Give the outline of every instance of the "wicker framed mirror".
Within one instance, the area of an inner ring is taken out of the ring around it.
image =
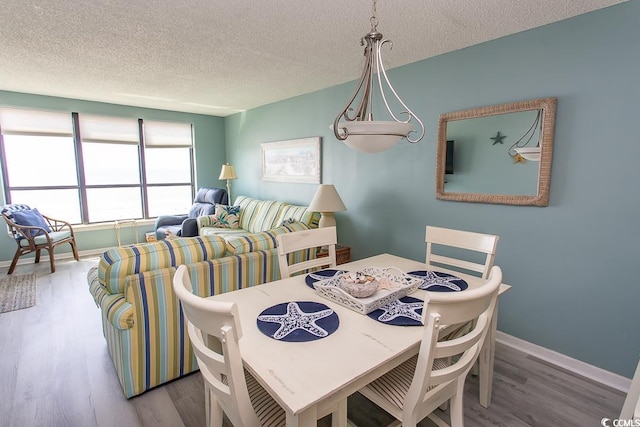
[[[549,191],[557,98],[541,98],[531,100],[444,113],[439,116],[436,174],[436,198],[440,200],[518,205],[547,206],[549,202]]]

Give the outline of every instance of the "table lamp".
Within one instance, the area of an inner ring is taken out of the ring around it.
[[[334,212],[341,211],[345,211],[346,207],[335,189],[334,185],[322,184],[318,188],[308,208],[309,211],[314,212],[321,212],[321,217],[319,223],[319,227],[327,227],[336,226]]]
[[[228,200],[229,205],[232,205],[231,189],[230,184],[230,180],[236,179],[238,178],[235,172],[234,166],[233,166],[228,163],[222,165],[221,173],[220,174],[219,179],[226,180],[226,185],[228,196]]]

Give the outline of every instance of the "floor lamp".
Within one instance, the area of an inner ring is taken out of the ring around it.
[[[227,163],[222,166],[221,172],[219,178],[221,180],[226,180],[226,185],[228,196],[228,203],[231,207],[232,203],[230,180],[236,179],[238,178],[235,172],[234,166]]]
[[[345,211],[346,207],[335,189],[334,185],[322,184],[318,188],[308,208],[309,211],[314,212],[321,212],[321,217],[319,223],[319,227],[327,227],[336,226],[334,212],[341,211]]]

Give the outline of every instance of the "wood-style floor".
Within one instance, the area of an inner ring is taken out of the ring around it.
[[[18,266],[14,274],[19,275],[36,271],[38,275],[37,305],[31,308],[0,314],[0,427],[61,426],[67,427],[116,426],[149,426],[160,427],[203,426],[205,416],[202,378],[197,372],[128,400],[124,398],[102,334],[99,311],[89,293],[86,277],[88,269],[97,263],[97,258],[78,261],[57,262],[57,272],[50,275],[47,262]],[[465,423],[466,427],[485,426],[576,426],[591,427],[600,426],[602,418],[616,419],[625,400],[622,393],[562,370],[498,343],[496,355],[493,402],[488,410],[478,404],[477,377],[468,377],[465,392]],[[349,400],[349,419],[359,427],[386,425],[392,419],[356,393]],[[322,419],[321,426],[329,425],[329,419]],[[431,422],[423,421],[420,426],[431,426]],[[6,275],[5,267],[0,274]]]

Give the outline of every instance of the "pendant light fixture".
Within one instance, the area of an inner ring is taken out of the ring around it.
[[[533,122],[530,128],[526,131],[524,135],[517,140],[509,149],[509,155],[513,157],[519,155],[523,158],[530,161],[540,161],[541,155],[540,142],[540,138],[542,131],[542,110],[539,109]],[[538,139],[535,146],[528,146],[528,145],[537,133]]]
[[[334,120],[333,129],[336,138],[355,150],[372,153],[383,151],[392,147],[404,137],[411,143],[416,143],[423,138],[425,131],[423,123],[406,105],[400,98],[390,83],[382,62],[381,47],[388,42],[392,46],[391,40],[384,39],[382,34],[377,31],[378,20],[376,14],[377,0],[373,0],[372,15],[370,19],[371,31],[361,39],[361,45],[365,47],[365,66],[355,91],[342,111]],[[388,89],[403,109],[397,115],[391,110],[384,87]],[[386,110],[388,114],[380,113],[386,116],[386,120],[380,120],[379,111],[374,118],[373,109],[374,104]],[[412,118],[416,121],[420,128],[415,138],[409,136],[413,131]]]

